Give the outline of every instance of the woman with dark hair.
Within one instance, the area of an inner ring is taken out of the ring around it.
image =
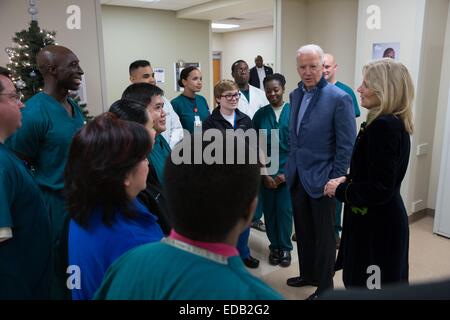
[[[202,130],[202,122],[206,120],[210,113],[207,101],[203,96],[196,94],[202,90],[202,75],[200,71],[197,67],[190,66],[183,69],[180,74],[180,78],[178,81],[178,85],[184,88],[184,92],[171,101],[173,108],[178,115],[182,124],[183,128],[192,134],[195,128]]]
[[[138,194],[138,198],[149,210],[152,213],[158,217],[158,222],[165,235],[169,234],[171,228],[167,218],[167,209],[164,195],[163,194],[162,189],[159,183],[156,171],[151,161],[150,156],[148,156],[149,162],[149,172],[146,183],[146,188]],[[157,132],[154,127],[153,120],[146,105],[137,101],[125,99],[120,99],[112,104],[109,111],[117,115],[120,119],[140,123],[146,128],[150,135],[151,140],[153,145],[155,143],[155,139]]]
[[[291,252],[293,248],[290,237],[292,230],[292,211],[291,200],[289,190],[285,182],[284,169],[289,151],[289,134],[290,104],[282,99],[285,91],[285,85],[286,81],[283,75],[277,73],[267,76],[263,81],[265,93],[270,104],[258,110],[253,117],[253,125],[256,130],[261,130],[265,131],[267,156],[271,157],[272,145],[271,146],[272,134],[276,134],[275,138],[280,146],[276,150],[279,154],[279,165],[275,174],[262,176],[262,186],[260,190],[260,199],[265,220],[266,230],[270,243],[269,263],[272,265],[279,265],[282,267],[288,267],[291,262]]]
[[[147,155],[151,148],[150,136],[142,125],[132,122],[120,120],[113,113],[106,113],[95,118],[76,134],[71,145],[68,162],[65,171],[67,206],[71,219],[69,230],[69,264],[78,266],[81,277],[81,287],[72,289],[73,300],[91,299],[99,286],[107,269],[117,258],[130,249],[145,243],[159,241],[163,234],[155,216],[148,211],[136,197],[140,191],[145,190],[148,171]]]

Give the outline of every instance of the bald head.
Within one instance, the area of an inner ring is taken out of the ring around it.
[[[336,76],[337,64],[336,64],[334,56],[328,53],[325,53],[323,57],[323,64],[324,62],[323,72],[324,78],[329,82],[333,84],[336,82]]]
[[[263,67],[263,60],[262,56],[258,55],[255,59],[255,65],[259,68]]]
[[[50,86],[56,88],[61,88],[69,90],[78,90],[78,88],[81,83],[81,76],[83,75],[83,71],[80,67],[78,58],[71,50],[65,47],[56,45],[50,45],[43,48],[38,54],[36,59],[38,68],[44,79],[45,87]]]
[[[50,45],[43,48],[38,54],[36,59],[38,68],[42,75],[46,74],[49,70],[48,71],[49,66],[56,66],[60,64],[61,60],[67,56],[71,55],[75,56],[75,54],[69,49],[65,47],[56,45]]]

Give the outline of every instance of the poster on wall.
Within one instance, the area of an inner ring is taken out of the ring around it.
[[[375,60],[385,58],[387,57],[396,60],[399,58],[400,45],[399,41],[394,43],[374,43],[372,49],[372,59]]]
[[[175,83],[175,90],[176,92],[180,92],[183,90],[182,89],[178,84],[178,80],[180,79],[180,75],[183,69],[187,67],[193,66],[198,68],[199,70],[200,68],[200,63],[198,62],[186,62],[180,61],[175,63],[174,63]]]
[[[157,84],[164,84],[165,82],[165,70],[162,68],[154,68],[154,70],[153,70],[155,75],[154,77],[156,81]]]

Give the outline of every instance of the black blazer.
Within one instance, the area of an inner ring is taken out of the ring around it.
[[[260,81],[257,70],[256,66],[250,69],[250,77],[249,84],[258,88],[262,89],[264,88],[260,88]],[[273,69],[271,68],[272,67],[264,66],[264,71],[265,69],[266,76],[274,74],[273,73]]]
[[[372,265],[378,266],[381,271],[381,285],[408,281],[408,268],[409,232],[407,212],[400,194],[400,187],[408,166],[410,151],[410,138],[401,120],[392,115],[381,115],[366,127],[362,127],[354,147],[349,174],[346,182],[339,185],[336,191],[336,198],[340,201],[345,202],[345,210],[342,235],[336,266],[337,270],[343,268],[343,279],[345,287],[366,287],[366,282],[368,278],[367,268]]]

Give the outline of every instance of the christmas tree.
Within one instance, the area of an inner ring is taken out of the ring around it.
[[[38,69],[36,62],[36,56],[42,48],[48,45],[57,45],[55,38],[56,32],[40,29],[37,20],[32,20],[28,29],[16,33],[13,39],[15,46],[6,48],[5,50],[9,56],[10,63],[6,66],[11,72],[13,82],[20,91],[25,101],[37,93],[43,90],[44,86],[44,80]],[[87,120],[91,119],[86,104],[81,104],[80,107],[82,112]],[[76,92],[69,95],[78,103],[79,99]]]
[[[40,29],[37,21],[32,20],[28,29],[17,32],[13,38],[13,40],[16,45],[13,47],[6,48],[6,51],[9,56],[10,63],[6,67],[11,71],[12,79],[22,94],[25,100],[26,100],[43,89],[44,83],[42,76],[38,70],[36,63],[36,56],[41,49],[47,45],[52,45],[56,44],[54,38],[56,33],[52,30],[51,32]]]

